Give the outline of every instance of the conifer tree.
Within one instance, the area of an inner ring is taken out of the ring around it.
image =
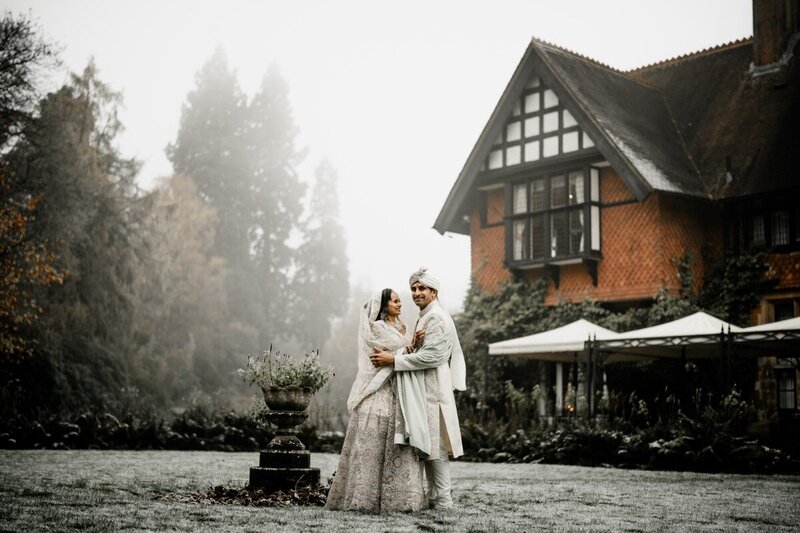
[[[329,162],[325,160],[320,163],[316,170],[316,179],[310,204],[310,212],[305,224],[304,241],[298,249],[295,285],[298,296],[295,308],[297,332],[298,337],[316,347],[320,346],[329,339],[331,328],[331,321],[340,316],[347,307],[348,289],[348,271],[344,233],[340,223],[337,188],[338,176]]]
[[[207,63],[201,68],[196,78],[196,87],[188,96],[184,105],[176,141],[167,148],[167,153],[176,173],[189,177],[196,185],[201,196],[218,213],[219,223],[215,241],[215,252],[236,264],[246,261],[249,254],[248,231],[250,226],[248,213],[242,204],[248,195],[250,184],[245,154],[244,137],[246,98],[239,87],[235,72],[229,68],[226,56],[221,49],[217,49]]]
[[[295,288],[290,282],[290,271],[296,251],[287,244],[293,231],[298,228],[302,211],[301,200],[305,190],[297,177],[296,166],[302,161],[303,155],[294,144],[297,132],[288,98],[288,88],[276,67],[272,66],[263,78],[259,89],[248,106],[246,136],[249,163],[252,174],[252,185],[249,197],[253,214],[252,252],[259,283],[263,292],[263,303],[266,323],[285,331],[295,318],[290,316],[291,302],[297,296]],[[261,341],[262,346],[273,340],[276,330],[262,329]]]
[[[239,86],[237,78],[222,49],[218,48],[197,74],[195,89],[189,93],[184,105],[176,141],[166,149],[176,174],[185,175],[195,183],[201,199],[217,213],[212,254],[224,259],[229,268],[226,278],[226,292],[229,297],[225,315],[228,326],[239,330],[245,352],[255,352],[258,348],[258,330],[265,325],[260,286],[257,282],[251,252],[255,227],[251,202],[253,181],[248,162],[246,140],[246,124],[247,100]],[[234,353],[228,353],[227,358],[233,357]]]
[[[187,97],[176,142],[167,149],[176,172],[187,176],[196,183],[201,196],[218,214],[214,253],[225,259],[228,266],[227,286],[229,322],[249,341],[243,345],[245,350],[253,353],[285,334],[292,294],[288,278],[294,252],[287,244],[301,212],[300,201],[304,190],[294,171],[302,156],[295,147],[296,128],[291,115],[286,84],[274,68],[265,76],[259,91],[250,103],[240,89],[235,75],[222,51],[218,49],[198,74],[196,89]]]

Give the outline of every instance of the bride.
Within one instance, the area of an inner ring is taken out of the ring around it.
[[[401,303],[397,294],[390,289],[385,289],[365,303],[361,311],[358,338],[358,372],[348,399],[349,421],[338,466],[328,496],[326,507],[330,509],[378,512],[399,511],[416,511],[427,507],[423,486],[423,463],[418,459],[438,447],[438,442],[431,444],[425,421],[424,402],[419,403],[419,394],[425,395],[425,386],[417,372],[405,372],[398,378],[391,366],[375,367],[369,359],[375,348],[395,352],[419,341],[421,337],[412,335],[400,319]],[[400,384],[401,401],[398,401],[398,380]]]

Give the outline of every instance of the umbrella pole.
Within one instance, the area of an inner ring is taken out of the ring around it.
[[[681,368],[680,372],[681,380],[679,392],[679,402],[682,407],[686,404],[687,387],[687,383],[688,373],[686,367],[686,347],[684,344],[681,348],[681,358],[680,360]]]
[[[720,399],[727,393],[728,383],[728,375],[726,347],[725,339],[724,328],[721,328],[720,335],[720,354],[721,376]]]
[[[587,364],[588,368],[587,377],[587,382],[588,405],[589,407],[588,412],[588,416],[591,420],[595,415],[595,376],[594,353],[593,344],[590,338],[588,344],[588,351]]]

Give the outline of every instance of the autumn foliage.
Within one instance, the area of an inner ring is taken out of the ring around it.
[[[30,336],[29,329],[44,311],[40,303],[36,301],[32,289],[37,286],[45,286],[63,283],[64,274],[54,266],[55,256],[49,251],[44,243],[37,242],[27,233],[28,221],[35,213],[38,197],[30,196],[25,200],[17,202],[10,196],[11,188],[6,175],[0,171],[0,190],[3,194],[3,202],[0,206],[0,352],[7,358],[30,356],[35,342]]]

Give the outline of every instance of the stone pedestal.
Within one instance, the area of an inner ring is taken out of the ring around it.
[[[277,434],[264,450],[260,452],[259,466],[251,467],[249,484],[250,488],[260,488],[270,492],[294,489],[316,485],[320,480],[320,469],[310,467],[310,453],[301,442],[297,436],[298,430],[294,428],[305,420],[308,415],[301,411],[269,411],[264,414],[265,419],[277,427]]]

